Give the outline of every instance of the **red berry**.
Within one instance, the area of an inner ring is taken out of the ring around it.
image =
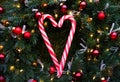
[[[104,20],[106,16],[104,12],[102,11],[98,13],[98,19],[100,20]]]
[[[31,33],[29,32],[25,32],[24,35],[25,40],[26,39],[30,39],[31,37]]]
[[[92,51],[92,55],[95,56],[99,56],[100,53],[99,50],[96,49]]]
[[[87,5],[88,4],[84,1],[81,1],[83,2],[80,2],[79,7],[80,11],[82,9],[85,9]]]
[[[118,35],[117,32],[111,32],[110,37],[112,40],[113,40],[117,39]]]
[[[0,6],[0,13],[1,15],[4,11],[4,8]]]
[[[54,74],[55,72],[56,71],[54,66],[50,66],[49,70],[50,74]]]
[[[61,12],[65,14],[67,11],[67,6],[66,5],[62,5],[61,8]]]
[[[17,26],[19,27],[16,27],[12,30],[14,34],[19,35],[23,32],[22,31],[21,27]]]

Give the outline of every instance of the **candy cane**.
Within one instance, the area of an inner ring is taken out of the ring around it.
[[[59,66],[58,59],[57,61],[56,55],[53,49],[48,37],[46,33],[43,25],[43,21],[45,18],[49,18],[52,22],[52,25],[56,27],[57,27],[57,23],[55,22],[53,17],[51,15],[45,14],[46,15],[42,15],[41,19],[38,21],[39,27],[39,29],[43,38],[46,45],[48,49],[48,51],[51,57],[53,62],[54,62],[56,69],[58,70]]]
[[[61,76],[63,72],[63,68],[64,70],[65,65],[68,55],[71,45],[75,32],[76,26],[76,22],[73,16],[71,15],[64,15],[60,20],[58,24],[56,22],[52,16],[48,14],[43,14],[39,20],[38,19],[38,23],[39,29],[44,40],[45,44],[48,49],[48,51],[56,68],[57,70],[57,76],[60,77],[61,77]],[[56,57],[56,55],[54,51],[47,35],[45,31],[45,29],[43,25],[44,18],[45,20],[47,18],[51,20],[49,21],[51,21],[53,26],[56,27],[58,26],[60,29],[62,26],[64,21],[66,20],[70,20],[71,24],[71,26],[72,26],[69,34],[68,39],[65,46],[62,57],[60,63],[60,65]]]
[[[71,24],[71,29],[69,34],[68,39],[65,46],[62,57],[59,67],[59,69],[57,75],[59,77],[61,77],[63,70],[65,66],[65,65],[68,55],[71,45],[75,32],[76,26],[76,22],[73,16],[69,15],[64,15],[60,20],[58,24],[58,27],[62,27],[64,21],[66,20],[70,20]]]

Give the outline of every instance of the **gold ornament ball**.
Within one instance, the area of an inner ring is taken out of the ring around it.
[[[0,45],[0,50],[1,50],[5,47],[3,45]]]
[[[10,71],[13,71],[15,68],[15,66],[10,66]]]
[[[92,22],[93,19],[90,17],[88,19],[87,17],[87,22]]]
[[[4,26],[6,26],[10,24],[11,23],[7,20],[3,20],[1,21]]]

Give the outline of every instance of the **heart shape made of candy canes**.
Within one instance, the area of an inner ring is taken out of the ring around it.
[[[58,78],[61,77],[61,76],[63,72],[63,68],[64,70],[65,65],[68,55],[71,45],[75,32],[76,28],[76,22],[73,16],[71,15],[65,15],[61,17],[58,23],[57,23],[51,15],[47,14],[43,14],[40,18],[39,16],[38,25],[39,29],[44,40],[44,42],[46,46],[48,49],[48,51],[56,68],[57,70],[57,74]],[[69,35],[64,49],[60,63],[59,63],[55,53],[50,42],[48,37],[45,31],[45,29],[43,25],[43,23],[46,18],[48,18],[51,22],[54,27],[56,27],[61,28],[65,20],[69,20],[71,23],[71,27]]]

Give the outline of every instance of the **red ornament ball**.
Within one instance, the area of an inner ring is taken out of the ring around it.
[[[99,50],[96,49],[92,51],[92,55],[95,56],[99,56],[100,53]]]
[[[74,75],[75,80],[78,80],[82,78],[83,74],[80,72],[76,72]]]
[[[98,20],[104,20],[106,16],[104,12],[102,11],[101,10],[98,14],[98,17],[97,15]]]
[[[86,1],[82,1],[81,3],[80,1],[79,8],[80,10],[85,9],[87,5]]]
[[[30,79],[26,82],[36,82],[38,81],[34,79]]]
[[[118,35],[117,32],[111,32],[110,37],[112,40],[113,40],[117,39]]]
[[[14,34],[19,35],[23,32],[22,31],[21,27],[17,26],[19,27],[16,27],[12,30]]]
[[[107,80],[103,80],[100,82],[109,82]]]
[[[5,55],[2,53],[0,53],[0,60],[4,60],[5,59]]]
[[[36,19],[39,19],[40,18],[42,14],[40,12],[36,12],[35,15]]]
[[[0,82],[6,82],[6,81],[4,76],[0,75]]]
[[[4,11],[4,8],[0,6],[0,13],[1,15]]]
[[[56,70],[54,66],[50,66],[49,70],[50,74],[54,74]]]
[[[37,80],[32,80],[32,82],[37,82]]]
[[[26,39],[30,39],[31,37],[31,33],[29,32],[25,32],[24,35],[25,40]]]
[[[61,8],[61,12],[65,14],[66,12],[67,14],[67,6],[66,5],[62,5]]]

